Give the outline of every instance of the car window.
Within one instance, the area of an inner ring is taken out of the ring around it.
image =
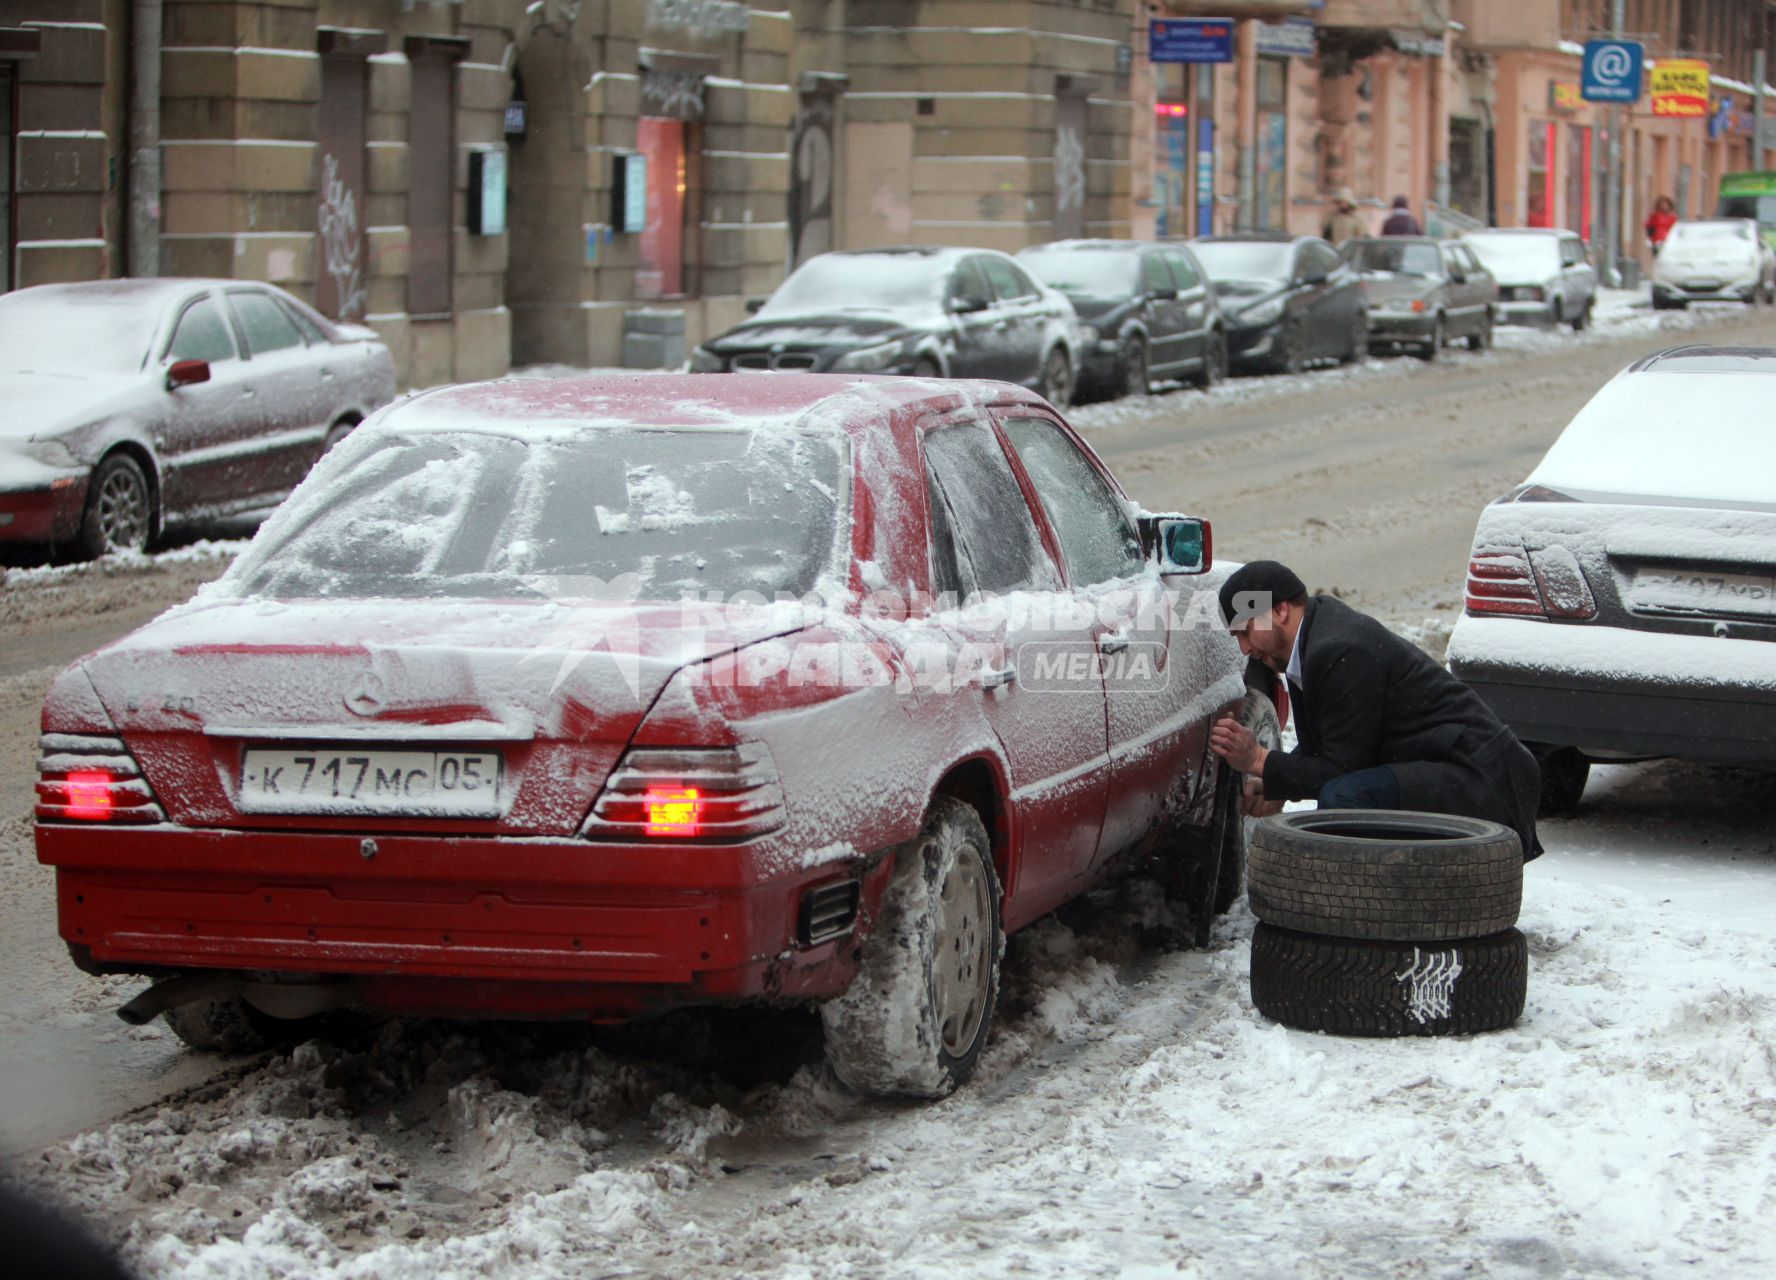
[[[1032,296],[1038,292],[1029,277],[1007,260],[994,257],[983,257],[980,261],[999,298],[1008,300]]]
[[[1486,270],[1469,247],[1465,245],[1455,245],[1454,250],[1457,260],[1466,272],[1471,275],[1483,272]]]
[[[1581,243],[1575,239],[1563,238],[1560,243],[1562,264],[1568,266],[1577,265],[1583,261],[1583,255]]]
[[[311,345],[322,345],[328,342],[327,337],[310,318],[282,299],[277,299],[284,313],[292,319],[300,331],[305,342]]]
[[[1153,253],[1142,257],[1142,286],[1144,291],[1150,293],[1157,290],[1174,289],[1176,285],[1165,262],[1159,254]]]
[[[236,354],[233,340],[219,308],[212,299],[205,297],[191,304],[180,317],[167,353],[169,360],[199,359],[214,363],[233,359]]]
[[[1144,562],[1140,539],[1113,490],[1087,458],[1055,423],[1041,418],[1015,418],[1004,425],[1052,524],[1074,586],[1084,586],[1140,573]]]
[[[1446,273],[1452,275],[1466,275],[1468,270],[1467,265],[1463,260],[1459,250],[1454,246],[1444,246],[1442,253],[1445,264]]]
[[[993,296],[991,287],[988,283],[977,258],[968,258],[958,265],[952,278],[949,295],[951,299],[971,297],[990,302]]]
[[[932,591],[939,596],[951,596],[960,601],[974,594],[976,586],[971,566],[964,563],[957,547],[952,520],[947,501],[934,476],[928,470],[927,487],[931,523]]]
[[[262,354],[304,345],[301,332],[276,301],[267,295],[254,292],[232,292],[227,295],[229,305],[241,327],[250,354]]]
[[[980,592],[1006,592],[1023,589],[1051,589],[1057,584],[1022,491],[996,438],[983,423],[969,422],[928,431],[924,439],[928,476],[945,503],[963,587],[969,578]]]
[[[1198,288],[1201,283],[1201,275],[1189,254],[1185,251],[1175,249],[1166,251],[1164,256],[1169,266],[1177,288],[1182,292]]]

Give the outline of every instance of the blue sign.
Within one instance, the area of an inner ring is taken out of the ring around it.
[[[1195,19],[1156,19],[1150,21],[1149,57],[1152,63],[1231,63],[1234,59],[1233,47],[1235,24],[1233,20],[1221,18],[1199,18]]]
[[[1584,48],[1581,93],[1583,100],[1617,103],[1635,103],[1641,98],[1645,48],[1641,42],[1627,40],[1601,39],[1587,42]]]

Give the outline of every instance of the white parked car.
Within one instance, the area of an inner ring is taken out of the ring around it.
[[[1535,228],[1513,228],[1467,232],[1463,238],[1499,284],[1499,297],[1494,316],[1499,322],[1551,326],[1569,323],[1575,332],[1588,327],[1597,292],[1597,273],[1587,260],[1585,244],[1577,233],[1567,230]]]
[[[1762,302],[1776,302],[1776,254],[1759,233],[1758,224],[1750,218],[1715,218],[1675,222],[1655,259],[1651,273],[1654,309],[1681,309],[1691,301],[1739,301],[1750,305]]]
[[[1687,346],[1642,359],[1615,377],[1580,411],[1524,482],[1482,511],[1471,552],[1463,612],[1448,647],[1450,665],[1539,757],[1545,807],[1556,812],[1577,803],[1591,761],[1673,757],[1718,763],[1771,764],[1776,753],[1776,437],[1767,422],[1776,387],[1776,348]]]

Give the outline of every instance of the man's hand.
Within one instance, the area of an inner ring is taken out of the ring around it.
[[[1210,735],[1210,748],[1235,769],[1246,775],[1262,775],[1269,751],[1258,743],[1253,733],[1232,716],[1225,716],[1213,725]]]
[[[1249,776],[1243,779],[1240,801],[1242,815],[1247,817],[1262,818],[1281,812],[1285,802],[1278,800],[1268,800],[1264,798],[1264,790],[1261,778]]]

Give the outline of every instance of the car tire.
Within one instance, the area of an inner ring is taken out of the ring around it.
[[[1478,351],[1486,351],[1491,348],[1493,341],[1493,321],[1489,309],[1483,316],[1476,332],[1470,335],[1467,340],[1471,350]]]
[[[1041,377],[1040,394],[1057,410],[1065,410],[1070,406],[1073,387],[1073,377],[1070,361],[1065,350],[1058,346],[1050,350],[1044,360]]]
[[[1577,313],[1570,321],[1573,333],[1578,333],[1587,330],[1590,326],[1592,308],[1593,304],[1591,300],[1587,300]]]
[[[1526,1001],[1528,970],[1527,940],[1515,927],[1475,938],[1418,942],[1327,938],[1259,922],[1254,931],[1250,963],[1251,998],[1258,1011],[1276,1022],[1299,1029],[1344,1035],[1388,1038],[1471,1034],[1509,1028],[1520,1018]]]
[[[162,1016],[175,1035],[188,1046],[200,1050],[235,1054],[255,1052],[270,1047],[279,1040],[279,1022],[249,1005],[237,995],[207,998],[173,1006],[165,1010]]]
[[[1119,396],[1143,396],[1150,393],[1150,374],[1147,343],[1138,336],[1132,336],[1127,342],[1118,367]]]
[[[1417,354],[1421,361],[1428,363],[1436,361],[1445,342],[1445,328],[1443,316],[1439,315],[1434,320],[1432,331],[1427,341],[1419,346]]]
[[[334,424],[328,431],[324,439],[322,450],[323,457],[347,439],[358,424],[354,421],[346,420]]]
[[[913,367],[910,376],[918,378],[943,378],[943,371],[936,361],[928,356],[918,358]]]
[[[1228,377],[1229,359],[1226,336],[1221,330],[1212,330],[1208,336],[1202,364],[1194,380],[1195,385],[1203,391],[1207,391]]]
[[[94,470],[89,481],[84,512],[74,545],[82,558],[94,559],[107,554],[146,551],[155,529],[156,515],[154,492],[141,465],[128,453],[114,452],[105,457]]]
[[[821,1006],[828,1062],[839,1079],[858,1092],[873,1096],[936,1099],[947,1095],[971,1076],[989,1031],[997,996],[1003,943],[1000,890],[987,833],[978,813],[960,799],[935,797],[917,837],[895,851],[892,872],[851,989]]]
[[[1541,779],[1538,814],[1542,816],[1570,816],[1576,812],[1588,781],[1591,761],[1575,748],[1537,745],[1531,748],[1540,772]]]
[[[1248,899],[1255,915],[1268,923],[1305,932],[1345,938],[1420,941],[1484,936],[1513,926],[1521,905],[1523,853],[1517,833],[1496,823],[1450,815],[1382,810],[1321,810],[1279,814],[1260,821],[1253,830],[1248,860]]]

